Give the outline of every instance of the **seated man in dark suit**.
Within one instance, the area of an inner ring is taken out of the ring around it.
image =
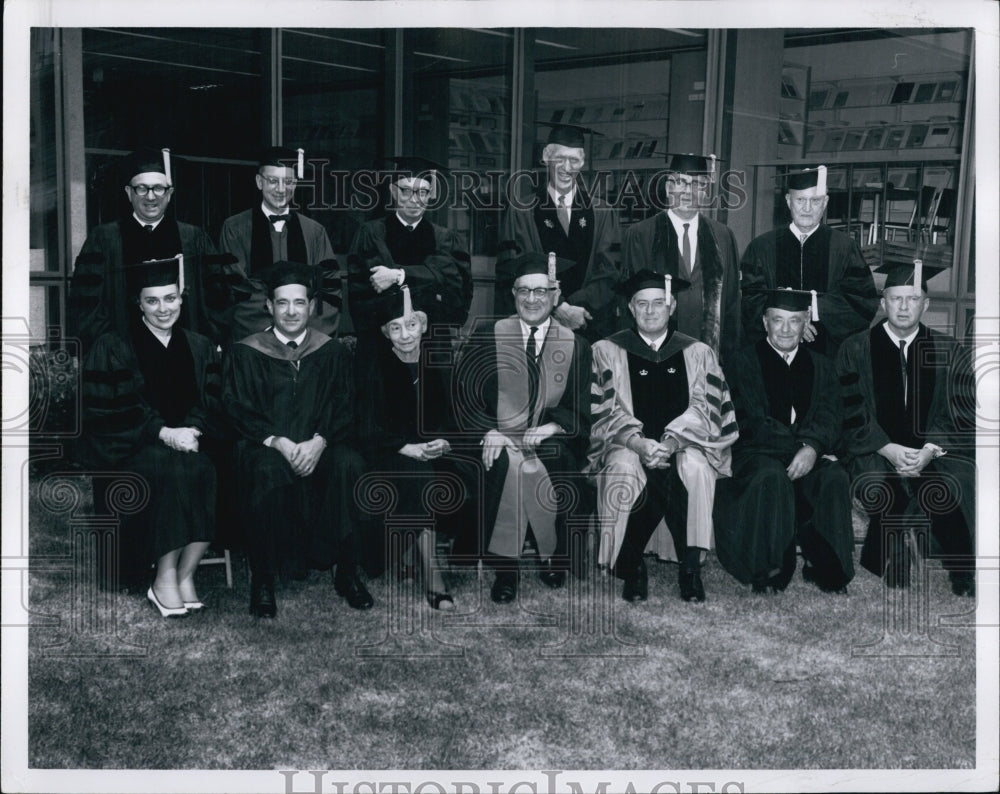
[[[267,304],[275,323],[271,329],[247,336],[227,353],[224,377],[223,403],[241,437],[236,446],[236,466],[239,479],[245,485],[247,542],[252,578],[250,612],[257,617],[275,617],[274,576],[284,562],[304,577],[306,565],[325,570],[336,564],[335,588],[354,609],[370,608],[374,602],[357,574],[359,552],[358,523],[353,497],[354,484],[364,474],[364,461],[351,444],[354,429],[352,368],[349,355],[339,342],[308,326],[317,291],[318,268],[296,263],[278,262],[268,275],[269,296]]]

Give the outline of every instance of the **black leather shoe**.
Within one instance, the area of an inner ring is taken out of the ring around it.
[[[345,599],[351,608],[362,610],[371,608],[374,603],[372,596],[361,581],[356,571],[352,570],[342,573],[339,565],[334,583],[336,592]]]
[[[623,599],[630,602],[646,601],[648,597],[648,577],[646,567],[644,562],[640,560],[636,574],[625,577],[622,595]]]
[[[495,581],[491,589],[491,597],[494,602],[499,603],[509,603],[515,600],[517,593],[517,573],[510,571],[497,571]]]
[[[847,588],[842,576],[835,581],[831,575],[821,576],[815,567],[806,563],[802,570],[803,579],[807,582],[814,584],[822,591],[828,593],[843,594],[847,594]]]
[[[273,577],[267,576],[253,576],[251,582],[251,590],[250,615],[260,618],[276,618],[276,603],[274,593]]]
[[[679,577],[680,594],[682,599],[687,602],[705,602],[706,596],[699,569],[686,569],[682,568]]]
[[[949,571],[949,577],[953,594],[960,596],[975,597],[975,580],[974,573],[969,571]]]
[[[540,579],[544,584],[553,589],[557,589],[563,587],[565,583],[566,573],[565,569],[555,567],[550,559],[541,564]]]

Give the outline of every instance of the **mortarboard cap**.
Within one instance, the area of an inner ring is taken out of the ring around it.
[[[603,134],[590,128],[577,125],[552,122],[538,122],[538,126],[546,126],[551,128],[546,141],[546,145],[553,144],[564,146],[570,148],[585,148],[586,134],[603,136]]]
[[[403,286],[394,285],[373,298],[371,304],[376,323],[381,326],[399,318],[405,317],[415,311],[422,310],[426,311],[425,306],[428,295],[425,289],[418,288],[412,288],[404,284]]]
[[[716,171],[716,165],[722,161],[713,154],[703,155],[688,153],[666,153],[666,158],[668,170],[679,173],[692,174],[705,174],[714,176]]]
[[[414,177],[427,174],[430,172],[444,175],[448,173],[448,169],[444,166],[429,159],[417,156],[398,156],[385,158],[392,164],[392,169],[397,177]]]
[[[553,255],[542,253],[526,253],[517,257],[497,263],[496,276],[497,282],[501,284],[513,283],[516,279],[526,275],[535,274],[542,274],[547,275],[552,279],[553,275],[550,271],[550,259],[554,260],[553,264],[554,274],[556,278],[562,273],[576,266],[573,260],[557,257]]]
[[[874,272],[886,275],[886,280],[882,290],[892,287],[905,286],[913,286],[919,283],[920,287],[924,292],[928,292],[927,281],[947,269],[945,266],[924,264],[921,260],[915,260],[911,264],[887,264],[877,268]]]
[[[811,311],[811,322],[819,321],[817,301],[818,293],[814,290],[798,290],[790,288],[778,288],[774,289],[755,289],[747,290],[747,294],[757,294],[765,296],[762,307],[765,311],[772,308],[790,311]]]
[[[825,195],[827,190],[827,166],[821,165],[814,168],[809,168],[799,171],[794,171],[775,176],[776,180],[783,180],[788,190],[805,190],[816,186],[818,195]]]
[[[126,157],[121,166],[123,182],[128,183],[137,175],[143,173],[160,173],[166,176],[168,184],[172,185],[171,158],[169,149],[158,149],[145,147],[136,150]]]
[[[179,293],[184,291],[183,267],[183,255],[179,254],[175,257],[159,260],[151,260],[132,264],[120,268],[124,271],[128,294],[137,296],[143,289],[177,284]]]
[[[307,288],[309,296],[313,297],[319,288],[322,275],[322,271],[317,266],[284,260],[273,264],[260,275],[267,288],[270,295],[279,287],[294,284],[300,284]]]
[[[258,168],[269,166],[291,168],[295,169],[297,178],[302,179],[304,175],[304,150],[300,148],[295,150],[282,146],[271,146],[261,152],[258,162]]]
[[[650,288],[667,289],[667,274],[656,272],[650,269],[642,269],[631,275],[626,281],[619,283],[617,289],[620,294],[629,299],[641,290]],[[691,286],[690,282],[682,278],[676,277],[670,277],[670,292],[671,298],[673,293],[683,291]]]

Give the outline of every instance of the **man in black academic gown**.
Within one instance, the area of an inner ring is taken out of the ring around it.
[[[324,569],[336,564],[335,588],[353,608],[368,609],[374,602],[356,573],[359,554],[358,522],[353,499],[354,485],[364,472],[364,461],[351,443],[353,432],[353,383],[350,356],[339,342],[307,326],[315,304],[317,269],[303,264],[279,262],[267,274],[269,293],[267,304],[275,323],[271,329],[246,337],[227,352],[224,371],[223,403],[241,437],[236,449],[237,474],[245,489],[247,544],[251,573],[251,615],[275,617],[274,574],[287,564],[297,578],[305,577],[307,566]]]
[[[166,218],[166,212],[174,193],[169,150],[140,149],[128,156],[119,170],[132,211],[128,216],[96,227],[89,234],[75,263],[67,304],[67,334],[80,340],[82,354],[86,353],[101,334],[110,331],[124,336],[129,330],[134,301],[125,284],[125,268],[139,262],[170,259],[182,253],[186,289],[179,327],[205,335],[217,343],[223,330],[211,319],[206,306],[204,288],[208,274],[204,271],[215,250],[210,238],[201,228]]]
[[[712,545],[712,513],[717,478],[730,476],[730,449],[738,434],[728,389],[716,356],[710,347],[668,326],[677,302],[675,286],[682,287],[681,281],[644,268],[621,286],[636,325],[619,332],[594,344],[591,407],[593,421],[588,471],[594,476],[598,491],[598,518],[602,533],[600,559],[624,582],[622,597],[631,602],[647,600],[648,582],[643,555],[663,519],[668,525],[650,545],[661,557],[679,562],[678,581],[681,600],[701,603],[706,597],[701,572],[703,557]]]
[[[670,325],[686,335],[707,344],[725,365],[729,355],[740,348],[741,338],[738,251],[735,236],[727,226],[709,217],[705,211],[710,205],[710,194],[718,162],[713,155],[669,154],[665,181],[667,209],[627,229],[623,249],[623,267],[626,277],[644,269],[681,278],[691,284],[691,288],[677,294],[677,306]]]
[[[763,296],[765,337],[734,356],[726,368],[741,435],[733,450],[733,477],[718,484],[715,506],[716,549],[719,562],[741,582],[751,583],[755,592],[783,591],[791,579],[796,565],[796,542],[801,548],[805,563],[802,577],[828,592],[844,591],[854,574],[851,505],[848,474],[834,457],[842,427],[841,400],[833,361],[800,344],[810,317],[811,293],[782,289],[769,291]]]
[[[522,199],[520,205],[511,204],[506,210],[502,224],[498,256],[498,272],[503,273],[505,262],[525,253],[546,254],[553,251],[559,258],[574,262],[574,267],[560,273],[561,297],[553,315],[561,324],[592,342],[602,338],[614,330],[616,319],[615,287],[619,280],[620,236],[616,211],[600,198],[590,195],[578,177],[585,164],[585,134],[592,131],[573,125],[551,124],[552,129],[542,153],[542,161],[546,168],[546,185],[540,192]],[[509,291],[499,284],[495,294],[494,312],[498,315],[509,315],[516,310]]]
[[[878,308],[878,300],[872,275],[857,245],[851,237],[822,223],[828,202],[825,166],[787,174],[785,200],[791,214],[791,223],[757,237],[748,245],[740,263],[743,295],[743,327],[748,343],[763,337],[759,319],[763,313],[763,290],[787,287],[802,290],[815,290],[820,295],[818,308],[821,322],[807,324],[803,341],[813,349],[834,359],[840,345],[847,337],[868,327]]]
[[[396,165],[389,186],[391,204],[385,216],[365,223],[358,231],[352,243],[348,260],[350,313],[360,344],[380,340],[381,334],[376,316],[377,297],[394,285],[406,285],[428,297],[423,307],[428,317],[430,338],[440,335],[445,329],[462,327],[467,318],[473,291],[470,260],[458,233],[433,223],[424,217],[428,207],[437,195],[444,170],[440,165],[419,157],[389,158]]]
[[[516,599],[518,560],[530,525],[542,564],[541,579],[550,588],[562,587],[570,563],[568,529],[571,509],[576,516],[586,516],[592,499],[580,476],[589,439],[590,421],[589,403],[591,352],[587,342],[551,316],[559,297],[557,270],[572,263],[553,261],[550,266],[545,255],[529,254],[507,263],[505,276],[515,298],[516,316],[480,324],[462,350],[454,374],[455,414],[460,429],[470,437],[479,437],[485,474],[484,536],[482,540],[486,563],[498,571],[490,596],[500,604]],[[575,573],[582,575],[577,557]]]
[[[264,330],[271,325],[271,317],[266,308],[266,287],[258,277],[277,261],[293,261],[320,266],[324,275],[323,294],[309,325],[331,336],[336,334],[339,324],[341,296],[339,279],[336,275],[339,269],[326,229],[319,223],[291,208],[297,183],[303,176],[303,152],[283,147],[271,147],[264,150],[259,159],[255,182],[261,196],[261,204],[225,219],[220,234],[220,248],[237,259],[233,271],[241,277],[235,294],[240,298],[232,310],[232,342],[249,334]]]
[[[917,264],[880,267],[888,275],[880,303],[887,320],[848,339],[841,347],[837,362],[845,408],[846,465],[853,478],[855,494],[872,515],[860,562],[867,570],[884,577],[890,587],[908,587],[913,539],[921,552],[928,550],[925,526],[929,526],[956,595],[974,595],[975,459],[975,384],[967,350],[955,340],[928,328],[920,322],[929,305],[926,280],[939,270]]]

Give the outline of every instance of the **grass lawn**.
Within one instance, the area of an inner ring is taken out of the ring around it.
[[[376,609],[358,614],[335,595],[330,573],[317,571],[277,592],[278,619],[258,622],[248,615],[249,585],[243,559],[234,559],[235,587],[227,589],[222,566],[202,567],[197,584],[208,611],[181,621],[161,620],[139,594],[104,594],[100,609],[70,564],[49,564],[70,558],[72,533],[67,517],[46,512],[32,493],[30,528],[34,562],[29,587],[34,622],[29,635],[29,766],[33,768],[276,769],[970,769],[975,767],[975,632],[971,627],[974,601],[954,597],[939,563],[929,563],[926,581],[909,591],[885,591],[879,579],[860,569],[847,595],[825,595],[796,576],[786,593],[761,597],[733,580],[711,555],[705,570],[706,604],[685,604],[677,597],[676,566],[650,562],[650,601],[635,606],[620,600],[620,583],[600,575],[552,592],[530,570],[523,573],[519,604],[500,607],[489,600],[490,573],[478,578],[475,568],[456,568],[452,580],[457,610],[433,614],[417,589],[383,577],[370,582]]]

